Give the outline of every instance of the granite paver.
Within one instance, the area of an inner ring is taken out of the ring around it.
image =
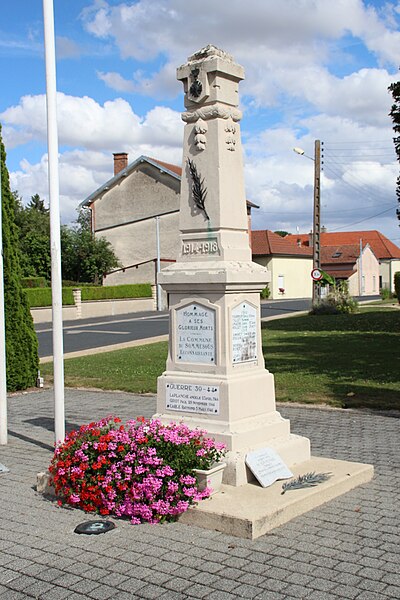
[[[400,597],[400,578],[398,574],[400,519],[400,454],[399,413],[384,414],[283,405],[277,407],[283,416],[290,418],[292,432],[311,438],[313,455],[372,463],[376,469],[373,480],[254,541],[242,539],[177,523],[155,526],[146,525],[132,526],[128,522],[116,520],[116,529],[104,535],[88,536],[74,534],[75,525],[90,518],[81,511],[63,508],[35,492],[36,474],[48,467],[53,447],[53,393],[51,389],[9,396],[9,444],[0,447],[0,461],[11,470],[0,475],[0,598],[6,600],[30,598],[81,600],[85,599],[200,598],[219,600],[239,598],[316,600],[339,599],[369,600]],[[155,411],[155,397],[147,395],[81,390],[66,390],[66,416],[68,429],[111,414],[127,419],[138,415],[151,416]]]

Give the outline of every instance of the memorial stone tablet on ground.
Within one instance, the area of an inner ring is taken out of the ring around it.
[[[262,448],[262,449],[251,452],[246,455],[246,463],[262,487],[268,487],[276,481],[280,479],[286,479],[291,477],[294,475],[285,464],[275,450],[271,448]]]

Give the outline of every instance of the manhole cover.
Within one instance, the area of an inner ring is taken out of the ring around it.
[[[80,534],[85,534],[89,535],[105,533],[115,528],[115,524],[110,521],[90,521],[79,524],[75,529],[74,532]]]

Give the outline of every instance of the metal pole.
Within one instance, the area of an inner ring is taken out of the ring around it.
[[[51,269],[53,336],[54,391],[55,443],[63,441],[65,437],[64,388],[63,341],[62,305],[61,249],[60,234],[59,182],[58,161],[58,139],[56,101],[56,71],[53,0],[43,0],[46,80],[47,120],[48,159],[49,194],[50,206]]]
[[[321,227],[320,214],[320,182],[321,160],[320,140],[315,140],[314,165],[314,194],[313,217],[313,269],[321,269],[320,254],[320,231]],[[314,280],[313,285],[313,292],[312,301],[313,305],[319,303],[321,298],[321,290],[320,283]]]
[[[6,376],[6,357],[5,334],[5,322],[4,299],[4,280],[3,257],[2,224],[2,188],[1,165],[1,160],[0,163],[0,444],[4,445],[7,444],[7,431],[8,427],[7,418],[7,399]]]
[[[360,250],[359,269],[359,295],[362,296],[363,294],[363,266],[362,261],[363,263],[362,252],[363,252],[362,245],[362,239],[360,239]]]
[[[160,284],[158,283],[159,275],[161,269],[160,262],[161,264],[160,255],[160,231],[159,224],[160,216],[155,216],[156,224],[156,241],[157,253],[156,284],[156,293],[157,307],[157,311],[162,311],[162,295],[161,297],[162,292]]]

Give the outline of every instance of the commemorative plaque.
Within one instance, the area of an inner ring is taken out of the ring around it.
[[[234,364],[257,360],[257,315],[256,308],[247,302],[244,302],[233,308],[231,313],[232,317],[232,361]]]
[[[178,362],[207,363],[215,364],[215,310],[211,309],[199,304],[193,303],[182,308],[176,309],[176,358]]]
[[[262,448],[262,449],[251,452],[246,455],[246,463],[263,488],[267,487],[279,479],[286,479],[291,477],[294,475],[285,464],[275,450],[271,448]]]
[[[182,412],[188,412],[208,414],[219,414],[219,386],[214,386],[197,384],[183,383],[170,383],[166,385],[166,409]]]

